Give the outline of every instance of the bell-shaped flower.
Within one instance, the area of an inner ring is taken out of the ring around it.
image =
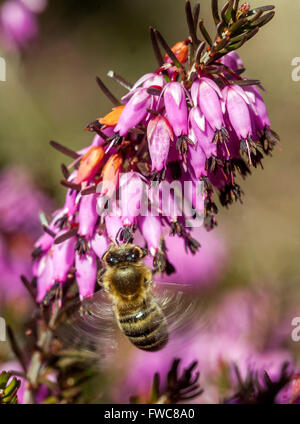
[[[188,127],[188,118],[187,111],[186,94],[185,89],[181,83],[177,82],[170,82],[165,86],[163,94],[167,118],[172,127],[174,134],[178,137],[183,135],[187,135]]]
[[[249,107],[250,102],[248,97],[244,90],[240,87],[236,85],[230,85],[232,86],[227,86],[223,89],[223,93],[225,100],[226,104],[226,108],[230,122],[239,139],[245,139],[252,134],[252,128]]]
[[[135,92],[126,105],[121,114],[118,123],[115,128],[115,132],[120,134],[120,136],[125,136],[130,128],[137,126],[146,116],[148,112],[147,109],[151,107],[151,96],[148,92],[146,88],[141,88]]]
[[[145,182],[141,175],[137,172],[129,172],[121,174],[119,183],[120,199],[121,217],[123,225],[131,225],[136,222],[136,218],[141,212],[142,203],[143,197],[143,193],[146,193],[147,186],[145,186]]]
[[[152,169],[159,172],[165,167],[168,156],[170,145],[170,141],[173,141],[174,138],[173,134],[172,129],[167,119],[160,115],[150,121],[147,128],[147,134],[149,150],[150,155],[152,163]]]
[[[66,281],[70,268],[73,266],[75,257],[75,246],[77,241],[76,237],[70,237],[70,238],[58,244],[53,244],[53,276],[54,280],[62,283]]]
[[[79,291],[80,298],[83,299],[88,296],[92,295],[94,292],[97,275],[97,262],[95,254],[91,251],[81,255],[76,251],[75,261],[76,273],[76,279]]]
[[[79,208],[78,217],[79,228],[78,229],[78,234],[85,237],[89,240],[93,235],[95,230],[95,226],[98,218],[97,209],[97,194],[88,194],[81,197]]]
[[[91,241],[91,246],[93,250],[97,257],[101,259],[104,254],[106,251],[109,245],[109,243],[106,236],[103,234],[99,234],[97,231],[96,233],[92,240]]]
[[[40,275],[37,276],[37,299],[36,297],[37,302],[41,302],[44,298],[48,290],[51,288],[55,281],[53,267],[53,259],[52,254],[50,254],[42,258],[42,262],[43,262],[42,266],[38,267],[41,269]]]
[[[199,107],[194,107],[190,110],[189,117],[189,123],[192,131],[192,135],[189,135],[189,138],[201,147],[205,154],[207,158],[217,155],[217,145],[213,141],[214,132],[210,125],[206,120]]]
[[[196,178],[199,179],[205,176],[207,176],[206,165],[206,157],[205,153],[199,143],[195,146],[193,146],[189,148],[188,155],[188,159],[189,163],[194,171]]]
[[[111,242],[115,243],[116,239],[117,236],[120,230],[123,226],[122,220],[121,220],[120,216],[118,216],[114,214],[115,215],[107,215],[105,218],[105,224],[107,233],[109,238]]]
[[[191,95],[193,100],[194,106],[199,106],[205,118],[208,122],[214,131],[219,130],[224,126],[224,121],[221,101],[223,96],[221,91],[216,83],[212,79],[205,77],[201,77],[200,80],[196,80],[192,85],[191,90]]]
[[[153,216],[142,217],[139,221],[139,225],[143,236],[147,243],[148,249],[153,257],[156,253],[156,252],[159,247],[162,234],[162,227],[160,218]]]
[[[253,112],[253,114],[256,126],[258,127],[258,131],[263,131],[266,126],[270,127],[271,123],[268,114],[266,106],[262,97],[258,89],[254,86],[248,86],[244,88],[247,95],[250,99],[251,100],[251,104],[250,105]]]

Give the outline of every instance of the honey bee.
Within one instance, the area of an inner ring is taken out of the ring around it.
[[[103,287],[110,297],[113,304],[114,311],[119,327],[123,333],[133,345],[140,349],[148,351],[156,351],[161,349],[168,343],[168,328],[166,319],[158,303],[154,300],[152,286],[152,271],[141,262],[146,253],[142,248],[132,244],[125,244],[117,246],[112,246],[105,254],[103,258],[106,268],[102,277]]]
[[[142,261],[148,254],[147,250],[131,243],[111,244],[102,259],[104,267],[99,274],[97,279],[101,289],[91,297],[83,300],[75,312],[71,314],[69,322],[58,330],[58,338],[70,345],[80,345],[80,350],[97,355],[100,348],[102,352],[108,348],[112,348],[113,344],[112,332],[117,327],[136,348],[150,352],[155,352],[165,347],[170,338],[170,333],[177,329],[182,328],[195,312],[195,304],[184,298],[181,284],[160,282],[156,284],[153,280],[153,271]],[[161,289],[164,292],[158,293]]]

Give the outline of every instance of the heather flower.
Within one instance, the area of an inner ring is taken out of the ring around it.
[[[194,105],[199,107],[205,118],[211,127],[215,131],[221,131],[225,127],[224,121],[221,101],[223,97],[221,92],[219,88],[216,83],[212,80],[208,78],[204,77],[200,77],[200,79],[194,82],[191,89],[192,92]]]
[[[97,263],[95,254],[91,251],[80,254],[79,252],[76,252],[75,262],[76,272],[76,280],[78,285],[80,297],[82,299],[88,296],[94,292],[95,285],[97,272]]]
[[[228,53],[220,59],[220,62],[224,65],[229,68],[233,71],[236,72],[244,69],[244,66],[242,61],[238,54],[234,51]]]
[[[174,134],[178,137],[183,135],[187,135],[187,126],[188,120],[186,98],[185,90],[183,86],[178,82],[169,82],[164,89],[164,100],[166,112],[166,115],[173,129]]]
[[[148,92],[146,88],[141,88],[135,92],[126,105],[115,128],[115,132],[119,132],[120,136],[125,136],[130,128],[134,127],[142,121],[146,117],[147,113],[147,108],[151,108],[151,97]]]
[[[147,135],[149,146],[149,151],[152,163],[152,170],[159,172],[166,166],[166,162],[169,152],[170,142],[173,141],[173,133],[169,123],[163,116],[158,116],[149,122],[147,129]]]

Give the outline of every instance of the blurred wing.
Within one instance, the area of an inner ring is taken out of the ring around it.
[[[118,328],[111,303],[108,298],[104,290],[100,290],[91,297],[85,299],[81,302],[78,301],[71,304],[64,312],[68,317],[64,323],[58,326],[56,331],[56,335],[62,346],[61,354],[70,354],[76,356],[76,351],[80,358],[93,361],[97,361],[102,360],[109,356],[116,348],[117,330]]]
[[[202,312],[203,309],[200,300],[191,289],[192,286],[190,286],[174,283],[162,282],[158,282],[153,285],[156,301],[160,306],[167,320],[169,332],[169,344],[178,342],[179,339],[181,344],[191,339],[191,337],[195,337],[195,323],[197,323],[197,330],[199,330],[199,322],[204,328],[205,323],[205,319]]]

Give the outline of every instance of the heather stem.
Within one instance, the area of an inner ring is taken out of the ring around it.
[[[46,322],[45,328],[41,332],[36,345],[36,349],[33,354],[29,365],[26,378],[27,376],[28,383],[25,389],[24,396],[24,404],[34,404],[34,392],[37,387],[40,374],[43,364],[44,355],[43,354],[48,352],[49,350],[53,335],[53,329],[60,309],[59,306],[59,302],[58,298],[55,302],[53,312],[48,324]]]

